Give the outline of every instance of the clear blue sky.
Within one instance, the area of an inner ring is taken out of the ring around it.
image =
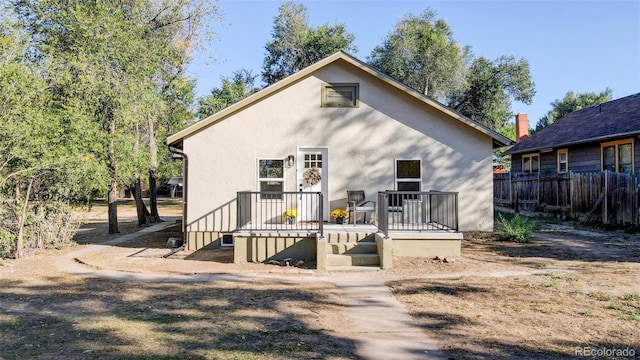
[[[449,23],[456,41],[464,46],[470,46],[474,55],[494,59],[502,55],[510,55],[528,60],[537,92],[531,105],[513,103],[512,112],[528,112],[531,126],[549,110],[551,102],[564,96],[568,91],[581,92],[598,92],[608,87],[612,89],[614,99],[640,92],[640,1],[505,1],[441,1],[326,0],[296,1],[306,5],[311,25],[343,23],[354,36],[358,52],[353,55],[365,62],[375,46],[380,44],[404,14],[419,14],[429,7]],[[221,76],[230,77],[235,70],[246,69],[259,75],[265,53],[264,46],[271,37],[273,20],[282,1],[221,0],[220,7],[226,26],[218,22],[213,27],[219,38],[205,51],[197,54],[188,74],[197,79],[197,96],[203,96],[219,85]]]

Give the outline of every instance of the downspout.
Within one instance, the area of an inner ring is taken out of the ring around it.
[[[182,156],[183,160],[183,199],[182,226],[182,230],[185,237],[186,235],[187,208],[188,190],[188,156],[181,150],[172,146],[172,145],[164,143],[168,146],[168,150],[172,153]],[[188,239],[184,239],[184,243],[185,245]]]

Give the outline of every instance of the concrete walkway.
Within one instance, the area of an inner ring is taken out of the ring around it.
[[[135,233],[124,235],[99,245],[90,245],[80,250],[68,253],[56,260],[56,266],[63,271],[76,275],[98,277],[124,281],[155,282],[198,282],[221,281],[246,281],[266,278],[293,281],[327,281],[337,285],[337,295],[347,299],[347,313],[354,325],[354,330],[349,337],[356,343],[356,354],[365,359],[422,359],[447,359],[438,349],[437,342],[426,335],[413,321],[404,305],[396,300],[389,288],[382,283],[353,273],[335,273],[323,276],[300,275],[290,276],[269,274],[237,273],[185,275],[171,274],[146,274],[95,268],[88,264],[83,264],[76,260],[104,248],[132,240],[147,233],[159,231],[176,224],[172,221],[168,221],[144,229]]]
[[[423,330],[414,323],[405,306],[396,299],[389,288],[377,282],[363,280],[352,274],[336,274],[332,280],[339,288],[342,296],[347,298],[348,302],[347,312],[354,324],[353,340],[358,344],[356,353],[366,359],[447,359],[438,349],[437,342],[426,335]]]

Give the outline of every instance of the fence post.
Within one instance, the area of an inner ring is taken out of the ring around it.
[[[574,187],[574,179],[573,172],[569,171],[569,197],[570,217],[573,218],[574,216],[574,199],[573,199],[575,191],[576,191]]]
[[[603,213],[603,218],[602,220],[603,224],[608,224],[608,170],[605,169],[604,174],[604,187],[603,192],[604,192]]]
[[[637,225],[640,223],[640,214],[638,201],[639,199],[639,187],[640,187],[639,183],[639,179],[638,175],[634,175],[634,185],[635,195],[634,193],[635,204],[634,208],[635,212],[634,220],[634,224]]]
[[[514,181],[512,181],[513,201],[514,212],[517,213],[519,213],[519,194],[518,183]]]
[[[322,192],[317,192],[319,201],[318,211],[319,213],[317,219],[318,217],[319,227],[319,232],[321,237],[324,237],[323,230],[323,221],[324,221],[323,217],[324,213],[323,204],[323,196]]]

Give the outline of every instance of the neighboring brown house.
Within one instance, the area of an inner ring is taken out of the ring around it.
[[[624,173],[637,173],[640,162],[640,151],[636,150],[640,142],[640,93],[597,105],[574,111],[529,137],[527,114],[516,114],[516,134],[518,142],[504,154],[510,154],[512,163],[511,169],[512,173],[529,173],[560,174],[570,172],[600,171],[605,170]]]

